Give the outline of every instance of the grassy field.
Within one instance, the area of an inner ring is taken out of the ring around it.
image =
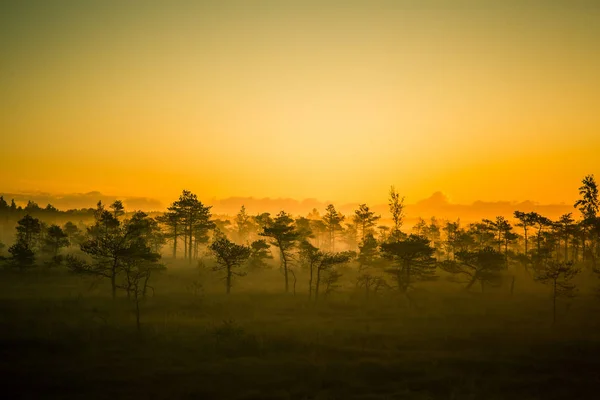
[[[443,281],[426,285],[414,295],[414,307],[392,292],[365,300],[361,292],[354,291],[349,277],[344,289],[317,304],[308,301],[303,276],[299,276],[297,295],[282,293],[283,281],[277,270],[257,273],[237,281],[232,294],[226,297],[222,283],[212,275],[188,268],[174,266],[154,280],[155,294],[142,304],[142,330],[137,332],[132,304],[123,296],[112,302],[106,284],[92,285],[92,281],[60,271],[18,273],[3,271],[0,276],[0,363],[4,393],[15,393],[5,398],[110,399],[130,398],[147,399],[524,399],[595,399],[600,383],[600,303],[587,291],[568,303],[560,302],[558,323],[552,327],[550,301],[547,291],[520,278],[512,295],[502,288],[483,293],[466,293],[457,286]]]

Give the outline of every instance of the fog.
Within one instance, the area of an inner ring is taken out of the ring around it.
[[[2,368],[7,390],[18,390],[24,398],[158,398],[275,399],[588,398],[596,389],[600,347],[598,256],[600,251],[597,182],[592,174],[579,183],[580,198],[561,215],[539,213],[531,203],[497,203],[504,214],[478,220],[423,213],[426,209],[470,210],[453,204],[438,195],[409,207],[401,193],[391,186],[385,208],[360,204],[353,209],[324,204],[303,214],[251,212],[243,206],[234,213],[220,213],[186,189],[162,211],[147,213],[126,207],[127,202],[97,202],[96,207],[66,210],[39,205],[32,200],[23,206],[4,197],[0,197],[1,249],[0,305]]]

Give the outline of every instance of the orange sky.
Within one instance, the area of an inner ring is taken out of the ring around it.
[[[0,192],[39,191],[57,193],[98,191],[123,196],[149,196],[169,202],[185,187],[205,198],[238,196],[312,198],[331,201],[383,203],[392,183],[413,203],[440,189],[457,203],[485,200],[534,200],[544,203],[573,202],[583,175],[600,172],[600,51],[600,9],[583,5],[591,2],[545,2],[553,7],[519,6],[517,1],[503,7],[456,1],[451,9],[442,1],[348,1],[344,7],[309,1],[295,7],[289,2],[265,1],[251,8],[249,2],[223,1],[217,2],[147,2],[125,6],[116,1],[74,3],[67,7],[51,1],[33,5],[0,5],[0,133]]]

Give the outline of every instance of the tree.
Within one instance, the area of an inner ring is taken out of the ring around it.
[[[339,281],[342,275],[339,271],[333,268],[329,268],[324,275],[323,282],[325,286],[325,294],[324,292],[326,298],[333,292],[340,287]]]
[[[345,223],[346,228],[342,232],[342,238],[348,249],[357,249],[359,244],[358,233],[358,227],[356,223]]]
[[[309,281],[308,285],[309,289],[309,300],[312,299],[313,288],[314,278],[316,272],[316,268],[323,257],[323,253],[316,247],[307,241],[302,241],[299,246],[300,250],[300,258],[309,271]]]
[[[267,266],[266,260],[273,259],[269,247],[270,247],[264,239],[258,239],[260,240],[253,241],[250,245],[251,252],[248,261],[248,265],[249,269],[259,269],[266,268]]]
[[[172,250],[172,258],[175,259],[177,258],[177,247],[179,238],[182,233],[180,230],[181,226],[181,217],[175,205],[173,203],[164,214],[157,217],[156,220],[164,226],[166,232],[164,236],[166,240],[167,239],[172,240],[173,245]]]
[[[418,216],[417,223],[413,226],[412,230],[415,235],[427,237],[427,227],[428,227],[427,223],[423,218],[419,217]]]
[[[464,275],[467,279],[467,283],[465,290],[469,289],[477,282],[479,282],[483,291],[486,284],[497,285],[500,281],[502,272],[505,268],[505,260],[503,254],[490,247],[486,247],[476,251],[461,251],[456,254],[456,260],[447,260],[440,264],[440,268],[445,271],[455,275]]]
[[[582,186],[579,187],[579,193],[581,198],[576,201],[574,205],[581,213],[583,218],[582,225],[583,234],[582,249],[584,262],[586,259],[586,237],[590,227],[597,224],[596,218],[600,207],[600,201],[598,197],[598,187],[594,175],[586,175],[582,181]],[[595,244],[593,240],[591,246],[593,252]]]
[[[298,233],[298,237],[299,241],[307,240],[314,237],[312,230],[312,221],[307,218],[303,217],[299,217],[295,219],[295,223],[296,229]]]
[[[140,305],[142,301],[146,296],[149,280],[153,271],[164,269],[163,265],[159,263],[161,257],[159,253],[154,252],[144,236],[144,232],[147,224],[147,214],[140,212],[136,212],[132,218],[127,223],[127,228],[131,234],[131,243],[124,253],[123,259],[121,260],[120,271],[122,278],[121,283],[116,286],[126,291],[128,299],[134,302],[136,318],[136,324],[138,331],[140,328]]]
[[[593,174],[585,176],[582,182],[582,186],[579,187],[579,193],[582,199],[578,199],[573,206],[578,209],[585,220],[593,220],[596,216],[600,207],[600,201],[598,197],[598,188]]]
[[[42,225],[39,219],[35,218],[28,214],[26,214],[23,218],[18,221],[16,229],[17,233],[17,241],[23,242],[28,248],[33,250],[38,243],[42,229]]]
[[[557,228],[559,236],[564,240],[564,255],[563,257],[565,262],[567,262],[569,257],[568,252],[569,239],[573,231],[574,221],[572,217],[572,213],[566,213],[568,214],[563,214],[555,224]]]
[[[325,225],[326,230],[329,234],[329,249],[333,252],[335,249],[335,240],[336,232],[342,231],[341,223],[346,218],[336,210],[333,204],[329,204],[326,209],[326,212],[322,219]]]
[[[17,240],[17,242],[10,247],[9,247],[8,251],[11,255],[9,262],[20,270],[22,271],[26,269],[31,268],[35,266],[35,254],[24,240]]]
[[[50,254],[54,262],[58,263],[60,261],[58,258],[60,250],[65,247],[69,246],[69,242],[67,234],[63,231],[61,227],[57,225],[51,225],[47,230],[44,240],[44,244],[43,248],[44,252]]]
[[[536,235],[536,241],[537,245],[536,254],[536,262],[540,263],[543,257],[542,250],[543,234],[545,229],[552,226],[552,221],[546,217],[543,216],[537,213],[531,213],[533,221],[534,226],[537,230]]]
[[[556,322],[556,307],[557,299],[561,297],[565,297],[569,298],[574,296],[576,288],[571,282],[571,281],[580,271],[574,267],[572,262],[559,262],[552,260],[550,260],[537,269],[536,281],[548,285],[552,288],[552,302],[553,324]]]
[[[449,260],[451,256],[454,260],[458,238],[460,231],[460,221],[455,222],[447,222],[443,229],[446,235],[446,242],[445,240],[446,248],[446,256]]]
[[[373,264],[378,254],[378,243],[372,233],[368,233],[359,246],[359,252],[358,256],[359,266],[359,271],[365,267]]]
[[[320,288],[322,282],[325,282],[326,286],[326,294],[335,288],[335,285],[341,275],[334,269],[336,265],[342,264],[348,262],[350,259],[350,253],[348,252],[334,253],[328,252],[326,253],[322,253],[317,264],[316,273],[315,297],[315,301],[318,301]]]
[[[223,237],[216,240],[210,245],[210,249],[216,257],[218,265],[212,269],[216,271],[226,270],[226,290],[227,294],[230,294],[232,283],[233,276],[244,276],[246,273],[236,271],[236,268],[240,267],[243,263],[247,261],[251,254],[251,249],[247,246],[235,244],[226,238]]]
[[[393,225],[391,232],[390,239],[397,241],[399,241],[402,239],[402,235],[401,228],[403,224],[404,218],[404,197],[400,198],[400,196],[393,186],[391,186],[389,196],[390,194],[389,203],[389,208],[392,215]]]
[[[67,236],[67,240],[69,241],[69,245],[73,245],[76,241],[78,242],[81,237],[81,232],[79,228],[73,222],[69,221],[64,224],[64,225],[62,229],[63,231]]]
[[[375,228],[377,221],[382,217],[377,215],[365,204],[360,204],[358,209],[355,210],[355,214],[353,218],[353,222],[359,227],[361,235],[361,241],[365,240],[366,235],[373,232],[374,226]]]
[[[128,268],[139,268],[143,265],[155,263],[160,256],[152,251],[148,243],[147,228],[149,223],[147,214],[138,211],[128,220],[121,222],[114,217],[113,213],[104,210],[97,214],[96,223],[88,229],[88,238],[79,246],[83,252],[90,256],[94,262],[90,263],[73,256],[67,256],[67,266],[72,272],[92,275],[109,279],[111,283],[112,297],[116,299],[117,279],[119,274]]]
[[[422,281],[428,281],[436,279],[435,270],[435,258],[431,256],[434,254],[435,250],[431,247],[428,239],[415,235],[411,235],[406,239],[393,242],[384,243],[380,246],[384,256],[393,261],[394,265],[385,271],[394,276],[398,288],[403,294],[407,295],[408,291],[416,283]]]
[[[317,247],[321,247],[322,239],[325,235],[327,232],[327,228],[325,224],[322,219],[319,218],[318,220],[311,219],[310,222],[310,227],[315,239],[315,243]]]
[[[259,228],[261,230],[267,227],[271,224],[272,224],[273,220],[268,212],[266,212],[257,215],[253,217],[252,218],[254,222]]]
[[[529,228],[536,224],[536,213],[531,212],[527,213],[519,211],[515,211],[513,216],[521,222],[516,225],[523,228],[524,236],[524,242],[525,248],[524,252],[527,256],[528,252],[528,234]]]
[[[41,211],[41,209],[37,203],[31,200],[30,199],[24,209],[25,212],[29,214],[30,213],[35,213]]]
[[[250,216],[246,213],[246,209],[243,204],[240,210],[234,219],[234,224],[236,231],[237,236],[239,243],[243,243],[247,242],[249,234],[252,228],[252,220]]]
[[[369,232],[359,247],[358,261],[359,261],[359,275],[356,282],[357,286],[364,288],[366,298],[368,299],[371,291],[377,291],[386,285],[384,279],[376,273],[374,266],[377,264],[379,253],[378,249],[379,245],[372,233]]]
[[[116,200],[108,207],[112,210],[114,218],[117,219],[124,215],[125,213],[123,204],[121,200]]]
[[[198,200],[197,196],[189,191],[184,190],[177,201],[172,204],[174,208],[180,217],[186,235],[187,257],[191,265],[193,254],[197,255],[197,251],[199,243],[204,243],[208,241],[208,231],[214,228],[214,223],[210,222],[211,214],[211,206],[205,206]]]
[[[288,267],[288,264],[291,257],[291,251],[295,246],[298,239],[299,235],[295,228],[294,221],[290,214],[283,211],[281,211],[272,222],[265,226],[260,234],[262,236],[271,238],[271,244],[279,248],[284,271],[285,285],[285,289],[286,293],[289,292]]]

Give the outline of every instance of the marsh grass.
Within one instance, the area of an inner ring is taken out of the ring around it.
[[[16,391],[20,398],[101,399],[106,398],[293,399],[522,399],[594,398],[600,378],[600,321],[589,316],[598,315],[597,300],[584,294],[574,300],[568,311],[563,307],[558,324],[552,328],[546,293],[533,291],[509,295],[500,290],[483,294],[466,293],[438,282],[414,294],[418,308],[408,307],[395,292],[365,300],[350,287],[315,305],[305,295],[282,295],[276,270],[257,276],[268,290],[256,291],[253,284],[240,282],[230,296],[225,295],[221,281],[204,278],[201,297],[185,289],[196,272],[174,269],[157,278],[155,295],[142,304],[142,331],[137,333],[132,305],[123,295],[112,302],[109,288],[102,284],[90,288],[90,281],[58,271],[22,274],[3,272],[0,285],[0,361],[5,391]]]

